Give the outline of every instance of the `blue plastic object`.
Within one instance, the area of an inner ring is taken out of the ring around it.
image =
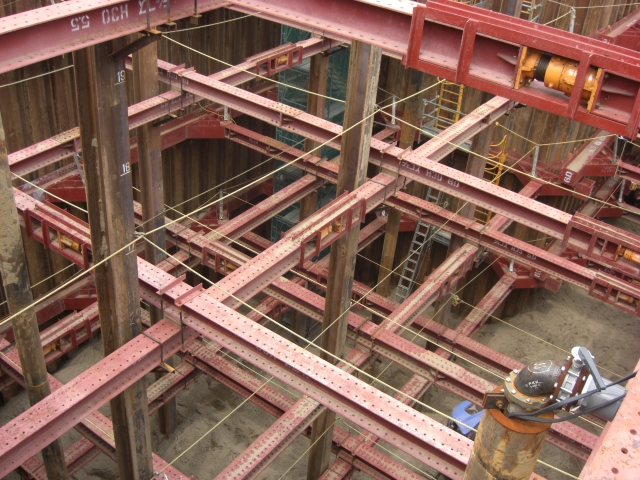
[[[463,401],[455,407],[452,412],[452,417],[456,420],[454,429],[453,425],[447,425],[451,428],[458,431],[463,435],[468,437],[472,435],[475,436],[475,431],[467,427],[472,427],[477,430],[484,411],[468,401]]]

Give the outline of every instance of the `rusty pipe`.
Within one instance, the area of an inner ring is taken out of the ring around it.
[[[546,436],[551,424],[531,422],[507,418],[499,409],[486,410],[479,425],[472,452],[464,476],[464,480],[520,480],[529,479],[532,473],[543,445]],[[541,417],[553,418],[553,413],[549,412]]]

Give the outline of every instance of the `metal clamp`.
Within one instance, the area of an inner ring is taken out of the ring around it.
[[[386,200],[387,186],[388,185],[383,184],[372,179],[370,179],[369,182],[374,183],[380,185],[384,187],[384,191],[383,202]]]
[[[160,345],[161,355],[161,363],[165,363],[164,361],[163,344],[158,340],[149,335],[144,331],[141,334],[148,338],[157,343]]]

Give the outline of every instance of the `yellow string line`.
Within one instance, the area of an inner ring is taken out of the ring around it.
[[[424,403],[417,399],[388,384],[378,380],[370,374],[355,365],[340,357],[324,349],[320,346],[314,344],[318,337],[310,341],[305,337],[290,329],[273,319],[268,315],[260,311],[245,301],[214,283],[212,286],[231,298],[240,303],[252,311],[258,314],[270,322],[286,330],[292,335],[299,338],[311,346],[312,344],[315,348],[333,358],[339,363],[348,363],[349,367],[372,380],[376,380],[384,386],[395,392],[400,394],[434,412],[443,416],[448,419],[453,420],[453,418]],[[145,238],[146,241],[153,245],[157,249],[164,252],[167,256],[171,257],[196,276],[209,282],[207,278],[160,247],[152,243]],[[459,421],[454,420],[469,428],[472,428]]]
[[[571,10],[569,10],[569,11],[562,15],[544,24],[545,25],[550,25],[550,24],[555,22],[571,14]]]
[[[616,136],[615,134],[609,134],[591,137],[580,139],[549,143],[539,144],[522,135],[519,134],[498,122],[496,120],[496,125],[507,131],[512,134],[526,141],[535,145],[542,146],[550,146],[568,144],[574,143],[583,142]]]
[[[257,16],[257,12],[252,14],[250,14],[235,18],[206,25],[198,26],[176,30],[172,30],[164,32],[163,31],[163,35],[168,35],[188,31],[206,28],[219,25],[237,21],[250,17]]]
[[[206,209],[215,204],[230,197],[232,194],[227,195],[195,209],[187,215],[184,215],[173,220],[144,234],[125,245],[81,273],[79,277],[91,272],[96,268],[106,262],[113,257],[132,247],[139,239],[147,236],[172,224],[177,223],[193,214]],[[381,109],[377,109],[368,116],[360,120],[338,134],[324,142],[312,148],[307,152],[289,162],[283,162],[282,166],[248,184],[232,193],[237,193],[254,185],[262,181],[272,175],[294,164],[303,158],[335,140],[369,118],[374,116]],[[14,318],[30,308],[50,297],[68,285],[71,282],[66,282],[57,288],[46,294],[35,301],[30,305],[1,321],[0,326],[10,321]],[[399,101],[401,102],[420,94],[442,83],[438,82]]]
[[[482,313],[492,317],[494,319],[511,327],[515,329],[555,348],[567,354],[571,354],[571,352],[541,338],[533,334],[514,325],[499,318],[492,313],[484,311],[476,306],[474,306],[465,301],[461,299],[459,300],[474,309],[480,310]],[[599,368],[619,377],[622,377],[622,375],[607,369],[601,366],[598,366]]]
[[[604,200],[599,199],[570,189],[558,184],[547,181],[539,177],[534,176],[530,173],[523,172],[505,164],[502,165],[505,170],[516,172],[544,185],[548,185],[561,190],[571,193],[571,195],[599,203],[612,208],[617,208],[628,213],[634,214],[636,213],[618,205],[608,203]],[[488,157],[472,151],[462,146],[446,141],[448,143],[465,152],[484,159],[493,164],[497,163],[496,161]],[[398,121],[415,129],[427,135],[432,135],[432,134],[416,126],[406,122],[402,118],[397,118]],[[532,148],[525,155],[525,156],[534,149]]]
[[[280,476],[278,480],[282,480],[289,471],[309,452],[315,445],[319,440],[323,439],[329,430],[334,426],[336,422],[338,417],[337,416],[334,420],[316,440],[310,444],[308,448],[302,453],[284,473]]]
[[[163,37],[172,42],[186,49],[203,56],[209,59],[222,64],[228,67],[236,70],[273,83],[279,85],[323,98],[341,103],[345,103],[344,100],[339,99],[318,93],[312,92],[308,90],[278,81],[265,76],[260,75],[254,72],[244,69],[221,60],[207,54],[168,37],[163,34]],[[335,46],[341,45],[340,43]]]
[[[313,345],[313,341],[309,342],[306,338],[280,324],[268,316],[242,300],[227,292],[215,283],[213,285],[227,295],[228,295],[249,308],[250,309],[265,318],[269,321],[287,330],[294,335],[302,339],[307,343],[307,347],[305,349],[312,345]],[[152,245],[157,249],[164,252],[167,257],[172,259],[183,266],[186,269],[190,271],[199,277],[205,280],[210,283],[209,279],[197,272],[188,265],[178,259],[165,250],[156,245],[146,238],[147,234],[140,237]],[[377,113],[379,109],[356,123],[352,126],[348,128],[343,130],[338,136],[334,137],[335,138],[342,135],[351,129],[355,127]],[[297,161],[308,154],[321,147],[333,140],[333,138],[322,144],[312,149],[308,152],[288,164],[283,165],[282,169],[283,168]],[[440,82],[437,83],[403,99],[400,101],[406,101],[406,99],[410,98],[438,85]],[[208,432],[204,435],[193,444],[178,457],[172,461],[169,465],[174,462],[187,451],[191,448],[209,433]],[[327,353],[335,358],[339,361],[343,361],[340,358],[328,352]],[[350,364],[355,370],[361,371],[360,369],[351,364]],[[210,431],[217,427],[220,423],[219,421]],[[430,408],[434,410],[433,408],[425,405],[426,408]],[[322,349],[316,346],[316,348]],[[366,373],[363,370],[362,373]],[[231,194],[226,197],[233,195]],[[231,411],[230,415],[233,413]]]
[[[198,212],[206,209],[222,200],[229,198],[232,194],[227,195],[195,209],[187,215],[184,215],[148,232],[128,243],[89,268],[83,271],[82,275],[89,273],[115,256],[134,246],[139,239],[144,238],[150,234],[165,228],[169,225],[179,222]],[[376,114],[378,109],[366,117],[331,138],[311,149],[307,152],[289,162],[283,162],[282,166],[244,186],[232,193],[237,193],[254,185],[262,181],[272,175],[294,164],[311,153],[330,143]],[[45,300],[66,286],[68,282],[41,297],[30,305],[12,315],[0,322],[0,326],[8,322],[36,304]],[[425,91],[433,87],[438,84],[435,84],[424,89]]]
[[[57,69],[38,75],[34,76],[14,82],[2,85],[0,85],[0,89],[3,88],[22,83],[27,81],[45,76],[64,70],[75,67],[73,66],[75,65],[70,65]]]
[[[349,312],[354,305],[358,304],[397,325],[412,333],[416,333],[413,330],[390,319],[384,315],[373,310],[361,302],[371,291],[370,290],[346,310],[326,328],[311,341],[313,343],[319,339],[329,328],[345,314]],[[501,257],[497,257],[492,263],[488,265],[479,273],[455,292],[457,293],[470,284],[492,265]],[[241,244],[236,240],[218,232],[221,237],[229,240],[233,243],[237,243],[253,253],[258,254],[261,253],[247,245]],[[472,365],[489,373],[502,378],[502,376],[497,374],[466,358],[460,357]],[[296,271],[295,274],[321,287],[327,287],[314,279],[308,277],[300,272]],[[414,340],[418,336],[426,341],[434,344],[440,347],[440,345],[426,337],[419,334],[422,330],[413,337]],[[421,249],[435,234],[435,233],[418,248]],[[449,350],[445,347],[441,347],[449,353],[458,356],[451,350]],[[391,272],[392,273],[403,265],[404,261]],[[364,259],[370,260],[369,259],[363,256]],[[410,255],[417,250],[409,253]],[[377,285],[372,288],[376,289]],[[464,208],[465,204],[460,208]]]
[[[207,436],[249,401],[263,388],[272,380],[267,381],[269,382],[265,382],[258,388],[248,396],[237,406],[220,420],[210,429],[201,436],[193,443],[170,462],[161,469],[160,472],[161,473],[178,460],[184,455],[192,448],[204,438]],[[153,480],[157,475],[154,474],[149,480]]]

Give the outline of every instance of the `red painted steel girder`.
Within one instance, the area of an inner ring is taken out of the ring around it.
[[[346,193],[312,215],[302,223],[295,226],[284,235],[282,240],[261,255],[256,257],[221,280],[207,291],[210,296],[233,308],[239,307],[241,300],[247,300],[266,287],[276,278],[288,271],[297,264],[302,265],[306,259],[318,254],[341,236],[347,233],[355,223],[364,221],[366,212],[370,211],[384,201],[387,191],[394,188],[396,179],[384,174],[380,174],[350,193]]]
[[[424,145],[415,151],[403,150],[376,139],[372,139],[369,161],[399,175],[437,189],[458,198],[500,214],[555,238],[562,238],[566,246],[635,280],[640,280],[640,269],[623,259],[610,252],[590,247],[591,231],[606,230],[610,234],[607,239],[609,249],[615,251],[619,245],[636,252],[640,252],[640,238],[593,219],[577,222],[568,214],[547,205],[528,199],[524,202],[520,195],[437,162],[430,158],[428,148]],[[328,141],[331,146],[340,149],[338,134],[343,130],[339,126],[283,104],[249,94],[237,88],[214,81],[189,70],[176,70],[170,63],[158,61],[159,69],[178,75],[180,88],[213,101],[224,104],[284,129],[321,142]],[[319,172],[321,164],[306,157],[299,160],[294,164],[311,172]],[[489,103],[496,114],[506,111],[509,102],[500,98],[493,98]],[[265,139],[264,144],[274,147],[278,143],[271,139]],[[332,176],[328,173],[322,177],[330,180]],[[294,151],[288,147],[283,147],[284,152]]]
[[[595,449],[589,458],[580,475],[581,480],[600,480],[609,478],[620,479],[630,479],[640,478],[640,454],[638,446],[638,418],[640,410],[640,378],[636,377],[627,383],[627,393],[613,421],[607,425],[601,434]],[[635,371],[640,370],[640,362],[636,366]]]
[[[322,2],[291,0],[236,0],[232,2],[206,0],[197,5],[200,12],[226,6],[310,31],[347,41],[354,39],[381,46],[387,54],[403,58],[408,66],[601,128],[633,138],[637,136],[640,117],[640,55],[630,50],[489,11],[454,3],[428,1],[426,5],[403,3],[362,2],[355,0],[326,0]],[[195,7],[187,0],[174,0],[146,9],[145,4],[131,0],[117,3],[101,0],[91,4],[72,2],[33,10],[0,19],[1,49],[0,73],[71,51],[191,15]],[[576,88],[569,99],[532,84],[514,90],[515,67],[497,56],[501,54],[518,59],[526,48],[538,49],[579,62],[575,85],[583,85],[590,67],[602,69],[602,83],[612,87],[605,96],[599,87],[594,100],[595,109],[590,112],[580,104],[581,88]],[[630,91],[631,98],[611,93],[617,86]]]
[[[399,322],[388,321],[378,326],[350,312],[348,324],[350,337],[357,343],[361,343],[365,349],[390,358],[427,381],[435,381],[438,385],[479,405],[486,388],[494,389],[483,381],[452,364],[429,360],[432,354],[412,344],[405,344],[406,340],[392,332],[399,328]],[[523,364],[469,338],[457,330],[452,330],[423,317],[413,316],[413,327],[419,329],[450,351],[501,376],[507,374],[514,369],[523,369]],[[573,425],[553,425],[548,442],[585,461],[596,440],[595,436]],[[370,291],[368,287],[355,281],[353,287],[357,299],[371,305],[391,320],[406,318],[410,310],[416,311],[422,307],[418,296],[414,302],[409,299],[400,305]],[[324,306],[323,298],[292,283],[289,289],[290,297],[283,299],[296,309],[306,314],[316,321],[321,323]],[[509,277],[513,282],[513,277],[505,276],[483,301],[481,311],[475,310],[468,316],[469,324],[483,323],[493,310],[506,296],[510,290]],[[452,262],[444,263],[433,272],[423,284],[426,291],[441,278],[455,276],[457,271],[467,260],[464,251],[458,250],[459,256]],[[311,274],[326,281],[329,269],[307,262],[305,276]],[[270,242],[262,242],[251,233],[252,243],[267,246]],[[445,377],[435,380],[431,374],[432,369]],[[467,256],[476,249],[467,244]],[[397,394],[399,401],[407,401],[407,397]],[[440,293],[445,286],[440,282]],[[309,315],[308,310],[319,313]]]
[[[570,187],[575,187],[582,178],[586,176],[612,176],[616,174],[617,166],[616,164],[617,160],[610,148],[614,141],[614,136],[604,137],[608,134],[603,131],[598,131],[593,136],[606,138],[595,138],[584,143],[576,153],[571,155],[567,161],[563,164],[559,177],[559,181]]]
[[[477,252],[477,245],[465,244],[448,256],[440,266],[428,277],[429,281],[425,281],[382,322],[374,335],[376,339],[384,331],[395,330],[402,326],[409,325],[415,318],[419,316],[431,305],[437,300],[442,299],[444,295],[450,293],[460,279],[464,277],[473,267],[474,258]]]
[[[638,91],[640,76],[640,56],[635,52],[578,35],[458,3],[428,1],[423,5],[406,2],[367,2],[335,0],[300,2],[296,0],[234,0],[230,8],[250,13],[258,12],[262,17],[310,31],[319,31],[333,38],[348,40],[353,38],[380,46],[388,53],[403,59],[406,66],[514,100],[521,103],[632,138],[637,137],[640,112],[640,98]],[[580,102],[581,88],[576,88],[570,99],[534,83],[515,90],[516,66],[500,58],[498,54],[520,60],[525,48],[542,50],[580,63],[575,84],[583,85],[589,67],[601,68],[610,76],[601,83],[623,85],[631,91],[631,97],[596,92],[594,104],[600,104],[590,113]]]
[[[548,275],[562,279],[587,290],[592,296],[637,315],[640,302],[640,289],[632,282],[605,272],[612,267],[632,279],[640,276],[639,269],[629,262],[614,259],[615,255],[611,251],[614,245],[624,243],[633,249],[640,249],[639,239],[632,234],[591,219],[573,228],[575,221],[572,216],[538,202],[531,201],[529,197],[537,194],[542,185],[532,181],[525,188],[525,194],[521,195],[498,187],[501,193],[495,196],[496,201],[502,201],[500,194],[509,194],[514,205],[525,207],[530,214],[546,219],[557,215],[562,219],[557,228],[564,223],[561,235],[556,236],[564,239],[572,250],[578,251],[602,265],[599,272],[580,266],[568,260],[498,231],[498,225],[505,227],[511,220],[534,226],[518,215],[508,214],[496,216],[487,228],[475,221],[457,215],[433,204],[401,192],[393,193],[389,191],[385,202],[399,209],[411,218],[421,220],[473,241],[495,254],[509,258],[529,267],[533,278],[544,282]],[[294,165],[331,182],[336,182],[338,168],[335,164],[322,160],[266,137],[237,126],[228,126],[229,138],[266,154],[288,161],[301,157]],[[461,181],[455,180],[429,170],[421,170],[421,166],[412,166],[410,171],[406,166],[400,173],[423,183],[422,178],[435,179],[430,185],[457,196],[456,191],[463,185]],[[455,178],[462,178],[473,183],[472,188],[480,195],[492,196],[493,185],[432,161],[428,160],[434,169],[440,167],[454,172]],[[606,237],[607,242],[612,242],[606,250],[589,243],[592,238],[591,231],[597,231]],[[398,169],[388,165],[392,150],[401,150],[385,144],[382,164],[392,171]],[[618,300],[619,291],[639,300],[636,306]],[[476,200],[470,197],[462,197],[475,204]],[[416,155],[417,151],[408,153],[406,158]],[[418,171],[423,177],[410,174]],[[554,283],[553,289],[557,289],[556,280],[552,279]]]
[[[67,470],[70,477],[80,470],[101,453],[99,449],[94,446],[87,438],[82,438],[75,442],[64,450],[65,461],[67,465]],[[37,456],[33,456],[24,463],[20,468],[29,475],[29,477],[38,480],[48,480],[46,472],[44,468],[44,464]]]
[[[209,240],[219,240],[224,243],[229,243],[231,239],[235,239],[252,230],[272,217],[279,212],[299,201],[308,194],[323,186],[323,181],[310,175],[305,175],[288,186],[273,194],[263,201],[254,206],[248,210],[216,228],[217,229],[203,236]]]
[[[54,5],[35,9],[0,19],[0,32],[3,36],[0,69],[3,72],[11,70],[111,39],[145,30],[149,26],[154,27],[168,22],[193,15],[195,4],[190,0],[171,0],[169,13],[169,1],[154,2],[99,0],[89,3],[80,0],[65,3],[64,8]],[[199,13],[225,6],[227,2],[216,0],[202,0],[197,4]],[[147,5],[149,12],[147,17]]]
[[[262,370],[304,393],[347,419],[376,434],[389,443],[453,478],[461,478],[470,450],[470,442],[462,436],[459,442],[450,442],[451,436],[458,440],[458,436],[442,425],[429,419],[328,363],[246,318],[213,299],[209,293],[205,292],[181,306],[183,323],[208,338],[215,338],[218,344],[257,366]],[[159,299],[152,294],[176,280],[144,262],[138,261],[139,274],[142,282],[141,291],[154,304],[159,305]],[[181,282],[163,294],[165,310],[183,294],[193,288]]]
[[[587,290],[590,295],[612,305],[635,314],[640,313],[638,306],[619,301],[617,293],[624,293],[635,299],[640,299],[640,290],[635,284],[603,271],[596,271],[579,265],[526,242],[519,240],[448,211],[429,202],[398,192],[395,196],[387,200],[387,202],[413,218],[420,218],[426,222],[458,235],[485,248],[494,254],[514,259],[519,263],[530,267],[532,277],[545,282],[548,274]],[[599,236],[604,234],[598,231]]]
[[[269,385],[264,384],[264,378],[259,379],[217,353],[219,346],[210,343],[189,350],[192,354],[187,361],[192,362],[206,373],[275,417],[280,417],[295,406],[294,400]],[[417,480],[407,468],[387,456],[360,442],[337,426],[334,430],[334,442],[341,455],[348,455],[351,461],[358,462],[358,468],[365,470],[373,469],[382,471],[386,470],[395,471],[400,479]],[[253,473],[270,460],[281,449],[277,445],[274,450],[262,447],[259,452],[241,454],[233,464],[246,473]],[[355,346],[344,359],[351,365],[359,365],[369,357],[367,353]],[[288,421],[282,428],[292,433],[299,425],[294,421]],[[412,389],[409,393],[413,398],[420,395]],[[305,397],[309,403],[316,403],[308,397]],[[304,423],[306,417],[297,420]],[[414,385],[415,381],[409,380],[410,385]],[[289,436],[280,436],[286,441]],[[286,435],[286,431],[280,434]]]
[[[202,120],[203,113],[198,111],[187,115],[181,115],[182,110],[200,100],[191,93],[187,92],[168,91],[162,94],[130,106],[128,110],[129,130],[134,129],[144,124],[172,115],[179,114],[180,118],[160,125],[162,148],[165,149],[189,138],[199,138],[194,128],[194,124]],[[331,44],[315,37],[295,44],[282,45],[250,57],[244,62],[236,66],[225,69],[214,74],[210,77],[231,85],[239,85],[256,77],[251,72],[264,76],[270,72],[266,65],[274,58],[287,57],[287,62],[278,64],[277,72],[288,69],[298,64],[304,59],[331,48]],[[77,127],[8,155],[10,168],[13,173],[22,176],[81,152],[79,129]],[[262,95],[276,87],[274,83],[264,82],[249,89],[252,93]],[[137,146],[135,136],[129,140],[132,154],[131,163],[137,163]],[[131,68],[131,61],[127,60],[127,67]]]
[[[49,374],[49,381],[53,394],[3,426],[2,431],[4,439],[12,438],[12,442],[3,442],[0,446],[0,475],[5,476],[53,440],[75,426],[80,432],[103,451],[114,458],[114,444],[111,421],[96,411],[100,406],[163,361],[164,355],[171,355],[179,350],[182,340],[191,341],[198,335],[191,331],[182,332],[180,328],[163,319],[146,333],[153,336],[154,340],[144,335],[140,335],[65,385]],[[2,356],[4,365],[17,382],[22,382],[22,375],[17,350],[13,349]],[[155,470],[161,470],[172,480],[184,480],[188,478],[153,453],[153,462]]]
[[[602,30],[595,32],[594,37],[607,43],[611,43],[617,45],[633,50],[640,50],[640,26],[638,23],[640,20],[640,9],[636,9],[635,11],[614,24]]]

